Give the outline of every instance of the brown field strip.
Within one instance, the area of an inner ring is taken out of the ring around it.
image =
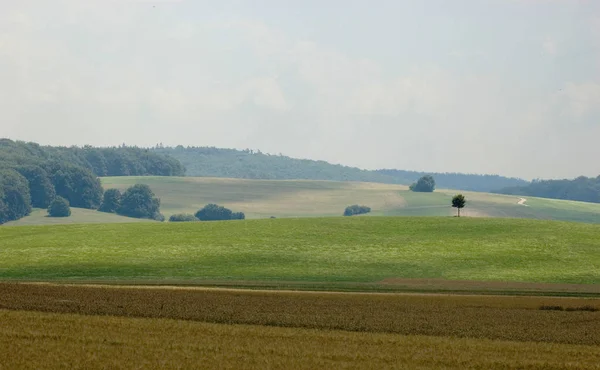
[[[256,291],[217,289],[116,287],[39,284],[0,283],[0,309],[153,318],[167,318],[227,324],[242,324],[368,332],[380,332],[410,335],[445,336],[516,341],[600,345],[600,312],[565,310],[583,307],[600,308],[600,299],[543,297],[387,294]],[[540,306],[560,306],[564,311],[539,310]]]
[[[119,369],[142,368],[263,369],[267,368],[292,369],[350,368],[371,369],[403,368],[418,369],[443,368],[452,369],[600,369],[600,351],[594,346],[548,343],[517,342],[476,339],[352,332],[242,325],[227,325],[165,319],[110,317],[0,310],[0,369]]]

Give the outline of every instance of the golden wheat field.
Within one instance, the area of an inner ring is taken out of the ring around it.
[[[163,319],[93,316],[0,310],[0,369],[118,369],[125,368],[152,369],[156,368],[241,369],[319,369],[346,368],[376,369],[399,368],[422,369],[436,368],[459,369],[572,369],[599,368],[600,352],[596,346],[547,343],[522,342],[430,336],[408,336],[395,334],[337,331],[245,325],[212,324],[190,321]]]

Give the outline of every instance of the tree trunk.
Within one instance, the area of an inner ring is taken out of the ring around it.
[[[458,217],[460,217],[460,208],[457,208],[458,212]]]

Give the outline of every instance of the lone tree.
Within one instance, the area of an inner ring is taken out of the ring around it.
[[[458,217],[460,217],[460,209],[465,207],[466,202],[466,198],[461,194],[457,194],[459,195],[455,195],[452,199],[452,207],[457,208],[458,213]]]
[[[435,182],[434,178],[430,175],[424,175],[426,176],[421,177],[417,182],[410,185],[409,189],[414,192],[433,192],[435,188]]]
[[[64,197],[57,196],[50,204],[48,208],[48,213],[50,217],[70,217],[71,213],[69,202]]]

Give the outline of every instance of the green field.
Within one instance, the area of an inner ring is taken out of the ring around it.
[[[279,282],[374,283],[393,278],[432,278],[460,280],[598,284],[600,279],[600,225],[550,221],[506,219],[433,217],[340,217],[330,218],[255,220],[203,223],[170,224],[166,223],[63,225],[0,228],[0,279],[106,281],[149,281],[202,283],[209,281],[266,281]]]

